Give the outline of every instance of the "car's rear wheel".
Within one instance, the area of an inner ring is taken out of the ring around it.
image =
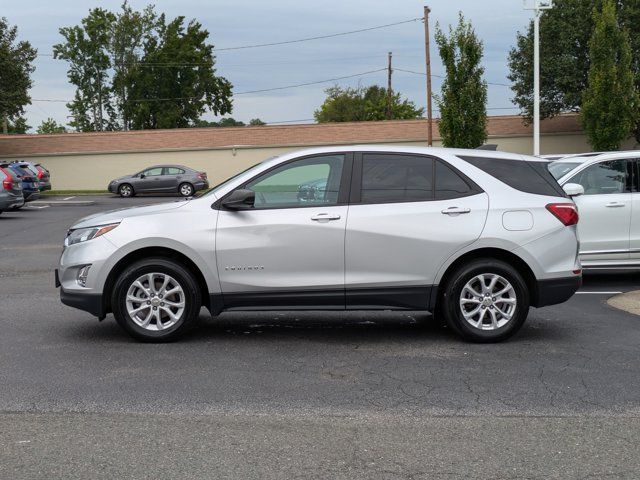
[[[530,304],[529,293],[522,275],[513,267],[507,263],[496,259],[477,259],[459,268],[450,276],[440,300],[442,313],[451,328],[467,340],[482,343],[496,342],[504,340],[515,334],[522,326],[527,318]]]
[[[184,197],[190,197],[194,195],[195,191],[194,186],[189,183],[181,183],[179,187],[179,193]]]
[[[133,187],[129,184],[123,184],[119,186],[118,191],[118,192],[120,196],[125,198],[134,196],[135,194]]]
[[[180,264],[170,260],[161,258],[152,258],[137,262],[129,267],[119,276],[114,287],[111,302],[114,316],[119,325],[133,337],[143,342],[163,342],[175,340],[196,320],[201,306],[201,294],[197,282],[192,273]]]

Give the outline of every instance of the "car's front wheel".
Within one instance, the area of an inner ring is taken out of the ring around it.
[[[164,342],[177,339],[197,318],[201,305],[201,295],[197,281],[191,272],[178,263],[164,258],[152,258],[136,262],[121,273],[114,286],[111,302],[114,317],[121,327],[136,339],[147,342]]]
[[[135,193],[133,187],[129,184],[123,184],[119,186],[118,191],[119,195],[124,198],[130,197],[134,196]]]
[[[442,313],[453,330],[469,341],[485,343],[502,341],[514,335],[522,326],[527,318],[530,304],[529,293],[522,275],[513,267],[507,263],[496,259],[478,259],[460,267],[450,276],[440,300]]]

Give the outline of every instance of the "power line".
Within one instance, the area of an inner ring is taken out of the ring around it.
[[[233,95],[243,95],[266,92],[282,90],[331,82],[335,81],[363,76],[388,70],[385,68],[380,68],[382,69],[373,70],[350,75],[315,81],[291,85],[262,89],[239,92],[234,92]],[[202,97],[176,97],[174,98],[160,98],[138,99],[130,99],[126,101],[135,103],[140,102],[167,101],[188,100],[197,99]],[[73,100],[55,99],[32,99],[33,102],[69,103]]]
[[[263,47],[274,46],[297,43],[315,40],[331,38],[380,29],[420,21],[424,18],[420,17],[411,19],[393,23],[344,32],[318,36],[309,37],[293,40],[284,41],[240,46],[215,49],[213,51],[228,51]]]
[[[395,68],[396,72],[397,71],[408,73],[425,76],[426,74],[427,73],[403,69],[399,68]],[[510,87],[512,86],[507,84],[501,83],[491,82],[487,82],[487,84],[497,86]],[[447,77],[440,75],[432,74],[433,78],[434,77],[443,79]]]

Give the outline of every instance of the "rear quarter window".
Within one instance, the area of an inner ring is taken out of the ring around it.
[[[481,157],[460,156],[460,158],[485,172],[511,187],[515,189],[526,193],[549,196],[556,196],[566,197],[566,194],[548,170],[546,162],[530,162],[525,160]]]

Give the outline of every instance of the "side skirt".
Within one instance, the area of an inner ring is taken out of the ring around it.
[[[407,287],[389,287],[361,288],[341,290],[307,290],[264,292],[246,292],[226,294],[210,294],[210,311],[214,316],[224,311],[316,310],[405,310],[432,311],[435,306],[437,286],[409,286]]]

